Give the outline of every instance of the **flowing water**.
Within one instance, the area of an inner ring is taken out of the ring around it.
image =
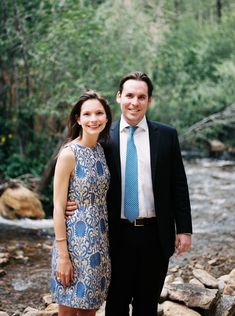
[[[169,269],[177,266],[190,272],[190,267],[192,267],[192,262],[200,264],[208,270],[212,271],[216,277],[229,272],[235,265],[235,162],[231,161],[221,161],[202,159],[203,160],[185,161],[185,165],[189,186],[192,209],[193,226],[194,230],[193,241],[193,246],[190,252],[180,257],[172,256]],[[0,218],[0,253],[8,253],[9,261],[0,268],[0,310],[8,312],[11,316],[16,311],[22,312],[28,306],[34,307],[39,309],[44,306],[42,300],[43,295],[49,292],[50,263],[53,238],[53,223],[51,219],[38,220],[34,221],[29,219],[10,221]],[[213,268],[208,265],[208,261],[216,258]]]

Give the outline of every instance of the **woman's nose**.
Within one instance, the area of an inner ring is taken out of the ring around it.
[[[92,121],[96,121],[97,120],[97,116],[98,115],[95,114],[91,115],[90,120]]]

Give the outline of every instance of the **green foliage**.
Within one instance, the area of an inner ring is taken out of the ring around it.
[[[235,52],[235,31],[234,19],[225,18],[219,26],[211,25],[198,26],[196,21],[183,21],[177,24],[177,30],[168,32],[160,46],[156,58],[156,66],[154,75],[156,86],[156,100],[158,111],[154,106],[151,113],[154,118],[158,117],[159,119],[177,126],[180,131],[190,126],[204,117],[212,113],[218,112],[234,102],[234,82]]]
[[[148,114],[150,118],[175,125],[180,133],[185,131],[188,127],[204,117],[221,110],[234,103],[235,87],[234,83],[235,71],[235,5],[228,1],[222,1],[221,18],[215,0],[202,1],[188,0],[177,1],[173,0],[162,1],[152,0],[120,1],[103,0],[91,1],[18,0],[14,1],[3,0],[0,5],[0,122],[0,177],[15,177],[25,173],[41,175],[44,167],[52,153],[64,129],[71,106],[86,88],[98,89],[111,102],[115,119],[121,112],[116,104],[115,96],[120,78],[125,74],[134,70],[146,71],[154,81],[154,99]],[[217,137],[230,144],[233,144],[229,131],[221,126],[205,130],[205,137]],[[51,200],[45,196],[45,203],[49,205]]]

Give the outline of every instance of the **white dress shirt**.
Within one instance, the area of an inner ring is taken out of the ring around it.
[[[139,210],[139,218],[148,218],[156,216],[154,208],[154,201],[151,171],[150,154],[149,131],[145,115],[139,124],[134,134],[134,142],[137,150],[138,162],[138,188]],[[124,213],[124,201],[125,179],[126,153],[127,141],[129,132],[128,128],[129,124],[124,120],[123,116],[121,116],[120,127],[120,148],[121,166],[122,188],[122,201],[121,218],[125,218]]]

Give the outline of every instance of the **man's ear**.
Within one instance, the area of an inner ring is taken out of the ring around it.
[[[121,94],[119,90],[116,95],[116,102],[119,103],[120,103]]]
[[[150,106],[153,100],[153,97],[150,97],[148,100],[148,108]]]

